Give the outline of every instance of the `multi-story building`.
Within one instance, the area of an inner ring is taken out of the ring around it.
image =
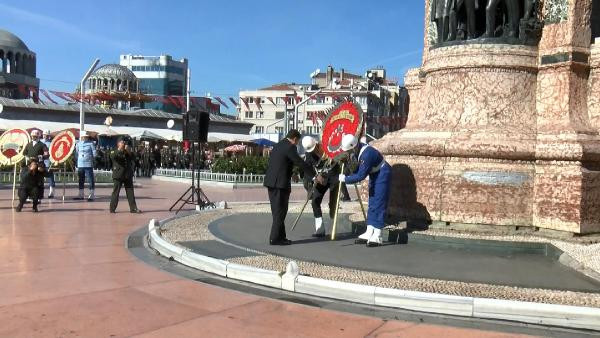
[[[305,134],[319,135],[322,127],[322,120],[330,109],[343,100],[353,100],[360,105],[365,115],[367,133],[374,138],[378,138],[389,132],[403,128],[406,120],[407,104],[406,90],[395,82],[387,79],[385,70],[380,68],[367,71],[365,77],[345,72],[343,68],[337,73],[330,65],[325,72],[316,71],[311,75],[311,84],[280,84],[257,90],[246,90],[239,93],[240,100],[238,108],[240,120],[252,122],[255,126],[252,131],[257,137],[280,138],[289,128],[297,128]]]
[[[145,56],[128,54],[120,56],[120,65],[126,67],[132,71],[138,79],[140,92],[147,95],[168,96],[186,96],[188,59],[174,60],[170,55],[152,56]],[[157,101],[144,103],[144,108],[155,109],[175,113],[181,113],[183,109],[171,104]]]

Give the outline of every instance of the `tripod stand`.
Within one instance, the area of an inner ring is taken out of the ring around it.
[[[191,142],[190,148],[191,152],[192,171],[191,180],[191,185],[177,200],[169,209],[171,212],[179,203],[180,205],[175,214],[177,214],[184,206],[189,204],[194,205],[201,210],[211,208],[216,208],[215,204],[209,200],[209,199],[200,187],[200,176],[197,172],[196,149],[195,142]],[[202,148],[199,143],[199,150],[202,151]]]

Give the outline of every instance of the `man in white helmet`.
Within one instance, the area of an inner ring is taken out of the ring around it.
[[[25,161],[22,162],[22,174],[27,173],[29,164],[32,160],[36,161],[38,165],[38,170],[44,174],[41,175],[41,179],[38,183],[38,193],[36,194],[39,199],[42,199],[44,194],[44,182],[43,178],[45,174],[46,167],[44,165],[44,160],[49,157],[49,151],[47,146],[42,142],[40,140],[41,134],[39,129],[33,129],[30,134],[31,140],[25,147],[24,151]]]
[[[49,190],[48,197],[50,199],[54,197],[55,182],[54,171],[50,170],[51,166],[51,162],[49,157],[43,161],[46,168],[46,178],[48,182],[49,186]],[[52,139],[50,134],[50,130],[47,129],[43,131],[43,138],[42,142],[45,144],[48,149],[50,149],[50,147]]]
[[[369,178],[369,198],[367,218],[367,228],[365,232],[359,236],[358,242],[366,242],[369,247],[382,245],[382,240],[381,231],[385,224],[385,217],[387,209],[391,176],[391,168],[380,152],[371,146],[359,142],[355,136],[347,134],[342,137],[342,149],[345,151],[353,151],[358,152],[359,167],[353,175],[346,176],[343,174],[339,174],[339,180],[348,184],[353,184],[362,181],[368,176]]]
[[[304,175],[304,185],[309,194],[312,192],[311,203],[315,220],[315,233],[311,236],[316,237],[325,237],[327,232],[327,227],[323,220],[322,214],[321,203],[327,190],[329,190],[329,216],[333,220],[336,204],[337,191],[339,187],[338,180],[338,176],[341,171],[339,165],[334,166],[326,172],[321,171],[326,163],[321,160],[323,153],[321,146],[316,139],[310,136],[305,136],[302,140],[302,145],[306,153],[305,162],[317,170],[322,172],[317,177]]]

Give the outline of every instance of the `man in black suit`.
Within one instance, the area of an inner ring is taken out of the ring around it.
[[[286,238],[285,224],[284,224],[288,209],[289,199],[291,191],[291,181],[293,166],[296,165],[304,171],[304,175],[314,177],[316,173],[313,168],[302,160],[298,154],[297,147],[301,139],[301,135],[297,130],[293,129],[288,132],[285,138],[275,145],[271,153],[265,177],[264,186],[268,189],[273,221],[270,236],[270,245],[288,245],[292,242]]]
[[[120,139],[117,144],[117,149],[112,151],[110,157],[112,165],[113,190],[110,203],[110,212],[115,214],[118,203],[121,186],[125,185],[125,190],[131,213],[142,213],[137,207],[134,194],[133,179],[134,167],[134,154],[127,148],[123,139]]]

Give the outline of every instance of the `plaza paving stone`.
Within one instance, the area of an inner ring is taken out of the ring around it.
[[[0,282],[0,336],[15,337],[58,337],[83,336],[87,337],[156,336],[224,336],[235,337],[250,336],[273,337],[296,336],[330,337],[395,336],[415,336],[443,335],[448,337],[485,336],[508,336],[500,333],[399,321],[386,321],[376,318],[305,306],[242,293],[184,279],[157,269],[135,259],[128,251],[125,244],[128,234],[147,223],[150,218],[162,219],[173,215],[166,210],[186,187],[186,185],[140,180],[144,187],[136,189],[138,204],[144,214],[128,214],[126,201],[121,200],[117,214],[108,214],[109,189],[97,189],[98,199],[93,202],[66,200],[43,201],[39,213],[32,213],[28,205],[20,214],[11,209],[10,189],[0,189]],[[264,201],[268,198],[265,189],[219,190],[212,188],[205,192],[215,200],[240,201]],[[305,192],[296,189],[292,196],[293,200],[301,200]],[[67,194],[74,197],[76,190],[68,190]]]

